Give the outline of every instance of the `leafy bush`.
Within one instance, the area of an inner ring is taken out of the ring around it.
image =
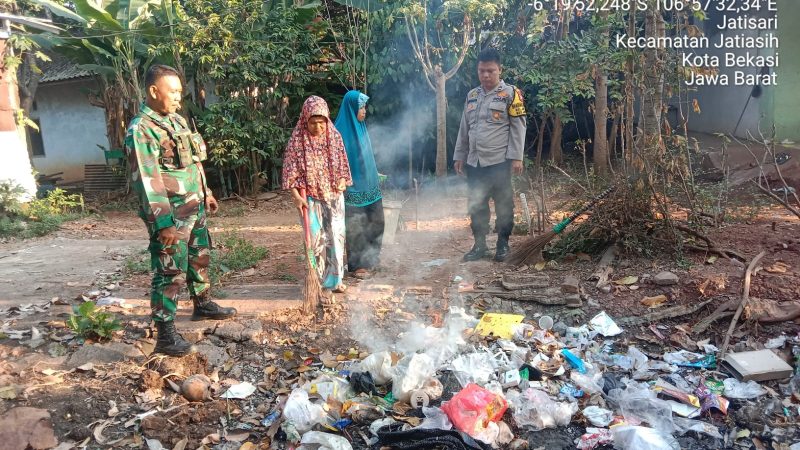
[[[83,216],[84,201],[81,194],[67,194],[64,190],[57,188],[49,192],[46,197],[34,200],[24,205],[18,199],[24,191],[20,186],[13,186],[8,183],[0,183],[0,237],[15,237],[28,238],[46,235],[58,229],[65,222],[78,219]]]
[[[73,313],[66,322],[67,326],[76,334],[84,338],[96,338],[101,340],[110,339],[115,331],[122,329],[120,322],[113,314],[100,311],[96,306],[94,302],[88,301],[78,306],[73,305]]]
[[[0,183],[0,215],[5,216],[10,216],[19,215],[22,211],[22,204],[18,199],[26,192],[22,186],[5,181],[5,182]]]
[[[82,195],[78,194],[68,194],[60,187],[48,192],[46,197],[34,200],[28,204],[26,212],[29,218],[35,220],[40,220],[48,216],[64,215],[77,210],[83,211],[84,205],[84,201]]]

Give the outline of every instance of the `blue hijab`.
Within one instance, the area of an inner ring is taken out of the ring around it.
[[[367,206],[381,199],[382,195],[379,186],[379,179],[371,142],[365,123],[357,119],[359,109],[365,106],[370,97],[356,90],[350,90],[344,97],[334,125],[342,136],[350,167],[353,183],[345,192],[345,205],[360,207]]]

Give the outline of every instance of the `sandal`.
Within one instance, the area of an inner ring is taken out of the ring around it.
[[[319,299],[320,301],[320,305],[324,308],[332,307],[336,304],[336,300],[333,291],[325,290],[322,294]]]
[[[333,293],[337,293],[341,294],[346,292],[347,290],[347,286],[344,284],[342,283],[332,290]]]

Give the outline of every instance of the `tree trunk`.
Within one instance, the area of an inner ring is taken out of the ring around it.
[[[642,156],[648,160],[653,161],[661,155],[663,147],[662,137],[662,116],[664,100],[664,86],[665,82],[664,69],[664,58],[663,51],[659,49],[645,49],[644,54],[645,59],[643,71],[644,79],[644,85],[642,99],[642,119],[644,123],[641,125],[643,136]],[[665,36],[665,24],[661,11],[653,9],[647,9],[645,24],[645,37],[655,39]]]
[[[634,140],[633,136],[634,120],[634,86],[633,82],[634,74],[634,55],[629,55],[626,62],[625,85],[624,128],[624,136],[622,150],[626,173],[632,163]],[[635,7],[633,13],[629,14],[628,31],[629,35],[635,35],[636,29],[636,9]]]
[[[555,164],[560,166],[563,162],[562,141],[563,124],[560,118],[556,114],[553,119],[553,129],[551,137],[550,150],[550,158]]]
[[[617,135],[619,132],[619,128],[622,105],[617,103],[613,109],[612,118],[612,123],[611,130],[608,137],[607,143],[609,158],[610,162],[611,158],[616,156],[617,142]],[[609,167],[612,166],[609,161]]]
[[[447,176],[447,155],[446,132],[446,79],[442,71],[441,66],[436,66],[434,74],[436,85],[436,109],[437,131],[436,164],[436,178],[443,178]]]
[[[607,175],[609,170],[608,164],[609,154],[608,141],[606,132],[608,111],[607,104],[607,97],[608,91],[607,80],[607,76],[602,68],[598,67],[597,74],[595,82],[596,86],[594,116],[593,160],[596,173],[601,176]]]
[[[539,128],[537,137],[535,165],[537,169],[541,166],[543,147],[543,138],[548,119],[548,115],[544,114],[542,117]]]
[[[27,51],[22,58],[22,63],[18,71],[18,85],[19,89],[20,105],[26,116],[30,116],[32,110],[36,92],[38,87],[41,76],[35,69],[36,65],[35,56]]]
[[[594,116],[593,159],[596,173],[602,177],[607,176],[609,169],[608,161],[609,159],[609,154],[606,129],[608,113],[608,77],[604,66],[602,60],[595,68],[595,93]],[[601,11],[600,15],[600,19],[603,23],[602,32],[601,45],[604,49],[608,40],[609,29],[605,23],[608,17],[608,11]]]

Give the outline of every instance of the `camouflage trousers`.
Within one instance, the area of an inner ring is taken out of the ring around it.
[[[206,223],[206,214],[202,205],[197,213],[182,219],[175,218],[177,232],[180,237],[179,243],[169,246],[164,246],[158,240],[158,233],[151,224],[147,224],[150,237],[149,249],[151,256],[151,268],[153,272],[151,299],[152,319],[157,322],[174,320],[177,309],[179,295],[187,285],[191,297],[202,296],[210,289],[208,270],[210,262],[210,238]]]

